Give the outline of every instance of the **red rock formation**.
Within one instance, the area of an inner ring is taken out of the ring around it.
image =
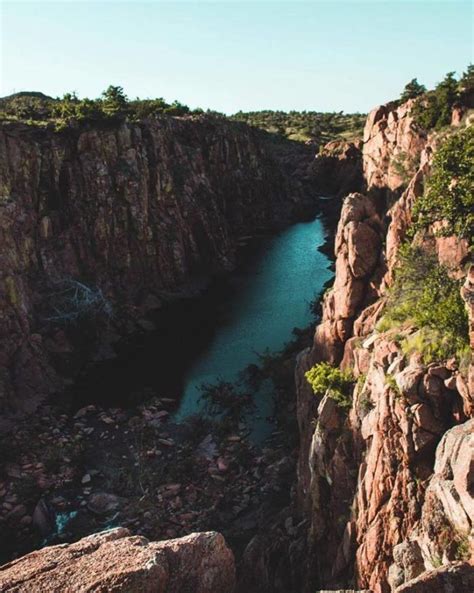
[[[0,590],[15,593],[63,593],[67,591],[124,591],[130,593],[232,593],[235,585],[235,570],[233,556],[221,535],[213,532],[197,533],[178,539],[151,543],[143,537],[133,536],[124,528],[118,528],[87,537],[73,544],[65,544],[44,548],[0,567]]]
[[[420,154],[425,145],[426,137],[414,124],[410,112],[413,102],[411,100],[397,107],[395,103],[378,107],[369,113],[364,130],[363,161],[364,175],[368,189],[377,188],[395,191],[403,187],[418,168]]]
[[[408,103],[399,107],[387,106],[373,110],[367,121],[364,146],[364,170],[370,197],[354,194],[344,202],[336,240],[336,275],[333,287],[324,299],[322,320],[315,333],[313,348],[300,356],[296,373],[300,435],[300,454],[298,470],[300,504],[310,522],[307,566],[307,592],[319,585],[336,589],[349,583],[380,593],[392,591],[427,591],[443,582],[466,586],[474,567],[463,565],[461,578],[449,565],[432,576],[429,572],[439,560],[448,565],[472,555],[474,520],[472,470],[474,462],[472,436],[474,432],[472,398],[472,364],[470,368],[470,386],[452,361],[424,366],[418,356],[405,356],[395,330],[380,334],[374,327],[383,307],[386,284],[390,284],[400,245],[405,241],[415,200],[421,195],[437,139],[429,144],[412,123]],[[349,415],[343,413],[329,396],[319,402],[305,383],[304,371],[321,359],[351,370],[358,379]],[[436,237],[434,228],[420,238],[459,278],[467,255],[466,243],[451,237]],[[388,230],[383,230],[383,208],[374,189],[400,196],[388,212]],[[471,314],[471,279],[470,275],[462,292]],[[400,163],[414,167],[406,179],[400,173]],[[354,206],[364,214],[352,218]],[[386,249],[382,252],[382,236],[386,233]],[[421,154],[420,167],[414,165]],[[401,331],[408,335],[412,330],[407,328]]]
[[[323,195],[343,197],[352,192],[360,191],[363,185],[362,164],[362,142],[356,142],[332,141],[325,145],[316,156],[309,169],[310,173],[313,178],[313,184],[316,190]]]
[[[332,363],[338,363],[342,357],[344,343],[352,334],[353,322],[358,312],[376,296],[374,289],[374,275],[378,270],[382,241],[382,224],[371,199],[361,194],[350,194],[344,201],[336,236],[335,248],[336,258],[336,274],[333,288],[324,296],[322,323],[317,327],[314,340],[313,352],[315,360],[326,360]]]
[[[410,581],[395,590],[395,593],[445,593],[449,592],[464,593],[469,593],[474,590],[474,571],[472,565],[465,563],[455,563],[448,566],[444,566],[424,573],[417,578]]]
[[[60,359],[62,370],[73,374],[76,349],[66,328],[54,321],[58,297],[64,290],[64,282],[80,281],[117,314],[112,324],[116,335],[133,331],[147,310],[158,307],[163,294],[192,287],[193,278],[233,267],[238,237],[278,225],[290,214],[298,195],[262,146],[258,132],[239,124],[204,117],[195,119],[163,118],[149,123],[115,125],[101,129],[56,133],[8,124],[0,129],[0,408],[6,404],[32,410],[40,397],[63,385],[52,361]],[[101,335],[102,340],[111,338],[113,331]],[[94,318],[91,323],[100,328],[100,319]]]

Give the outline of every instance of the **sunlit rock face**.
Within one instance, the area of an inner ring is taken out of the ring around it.
[[[364,130],[363,147],[363,162],[364,176],[368,189],[376,188],[387,189],[393,191],[400,189],[418,168],[421,152],[426,143],[426,135],[416,127],[410,114],[413,103],[413,99],[397,107],[395,104],[382,105],[371,111],[368,116]]]
[[[298,501],[309,523],[306,591],[325,588],[338,590],[349,584],[378,593],[394,591],[421,592],[442,590],[471,591],[473,574],[473,431],[472,351],[469,369],[460,369],[453,359],[424,365],[420,355],[404,353],[399,342],[414,329],[409,327],[377,331],[387,291],[393,279],[400,246],[407,240],[413,205],[423,191],[439,139],[424,137],[412,122],[409,102],[400,106],[389,104],[370,112],[364,133],[363,158],[366,192],[345,197],[336,237],[336,274],[333,287],[323,299],[322,318],[316,329],[312,348],[300,354],[296,371],[300,441],[298,469]],[[467,271],[468,252],[466,240],[436,235],[436,228],[430,228],[416,238],[445,265],[453,276],[465,281],[461,292],[469,314],[472,349],[472,270]],[[315,397],[304,377],[305,371],[321,360],[351,371],[356,379],[350,411],[342,411],[329,396]]]
[[[4,591],[14,591],[18,593],[32,593],[72,591],[120,591],[132,593],[232,593],[235,585],[235,568],[233,555],[220,534],[213,532],[195,533],[181,538],[159,542],[150,542],[144,537],[130,535],[127,529],[117,528],[89,536],[75,543],[47,547],[0,567],[0,588]]]

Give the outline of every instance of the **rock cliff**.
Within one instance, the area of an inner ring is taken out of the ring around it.
[[[56,133],[17,125],[4,125],[0,130],[0,345],[0,408],[33,409],[43,396],[64,386],[64,381],[73,377],[79,360],[101,356],[119,336],[139,329],[148,310],[159,307],[164,297],[190,290],[211,273],[233,268],[239,238],[272,229],[291,219],[302,200],[301,188],[273,159],[257,132],[244,125],[204,116],[191,118],[166,117],[152,122],[128,123]],[[81,331],[74,330],[81,321]]]
[[[457,592],[472,590],[474,539],[473,477],[473,415],[472,364],[467,374],[452,359],[426,365],[417,353],[407,354],[400,345],[413,329],[408,328],[383,331],[377,329],[401,246],[406,239],[415,201],[422,194],[438,139],[421,133],[410,118],[410,102],[400,106],[391,104],[377,108],[369,114],[364,135],[363,164],[366,187],[365,194],[353,193],[344,199],[336,239],[336,275],[332,289],[324,297],[322,319],[315,332],[313,347],[300,355],[296,371],[300,441],[298,472],[298,501],[310,525],[306,566],[306,592],[318,586],[336,589],[350,585],[375,592],[442,590],[443,583]],[[351,371],[356,379],[349,411],[342,410],[330,396],[316,398],[303,375],[316,362],[325,361]],[[465,240],[437,235],[433,227],[421,238],[442,264],[449,264],[454,275],[463,277],[469,248]],[[467,276],[463,294],[472,318],[472,277]]]
[[[73,544],[65,544],[44,548],[5,565],[0,568],[0,590],[15,593],[23,593],[106,591],[124,591],[130,593],[232,593],[235,583],[235,569],[233,556],[222,536],[214,532],[196,533],[182,538],[160,542],[149,542],[144,537],[132,536],[125,528],[117,528],[87,537]]]

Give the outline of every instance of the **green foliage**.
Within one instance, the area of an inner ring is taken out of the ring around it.
[[[252,399],[250,395],[239,392],[233,384],[225,381],[221,381],[215,384],[205,384],[200,387],[202,393],[201,396],[206,405],[207,411],[210,416],[218,416],[223,421],[227,423],[230,429],[235,428],[240,421],[244,419],[246,414],[253,405]]]
[[[79,99],[76,93],[67,93],[61,98],[54,99],[40,93],[20,93],[0,99],[0,120],[19,121],[33,125],[53,125],[58,131],[73,125],[100,122],[128,120],[137,121],[162,115],[180,116],[192,113],[199,114],[203,113],[202,109],[191,111],[189,107],[176,100],[169,104],[162,98],[141,100],[137,99],[130,101],[127,97],[122,87],[110,85],[98,99]]]
[[[401,179],[406,186],[415,173],[418,167],[419,163],[419,154],[415,155],[411,155],[406,152],[399,152],[393,159],[391,164],[393,168],[397,174]]]
[[[463,561],[468,561],[471,555],[469,537],[465,534],[457,531],[454,543],[455,541],[455,547],[454,556],[456,560]]]
[[[470,127],[448,137],[436,153],[433,160],[432,172],[424,195],[416,201],[414,208],[414,230],[423,229],[435,221],[442,221],[446,224],[443,230],[443,235],[454,235],[467,238],[472,245],[474,229],[474,128]]]
[[[333,140],[340,139],[349,140],[361,137],[366,118],[365,114],[345,114],[341,112],[326,113],[310,111],[292,111],[288,112],[280,111],[262,110],[264,111],[244,112],[240,111],[232,116],[231,119],[244,122],[255,127],[288,139],[302,142],[311,141],[317,145],[321,145]]]
[[[110,85],[102,94],[102,110],[106,116],[112,117],[125,116],[128,106],[128,101],[122,87]]]
[[[434,90],[420,96],[412,109],[411,113],[416,123],[422,128],[426,130],[434,129],[438,130],[445,126],[449,125],[451,121],[452,108],[456,101],[460,99],[459,84],[454,75],[454,72],[449,72],[441,82],[436,86]]]
[[[472,96],[474,93],[474,64],[469,64],[466,71],[463,74],[460,80],[459,85],[459,89],[461,97],[461,101],[468,103],[472,100]]]
[[[401,396],[402,395],[397,383],[393,375],[387,373],[385,376],[385,382],[390,388],[397,396]]]
[[[352,374],[341,370],[325,362],[321,362],[313,366],[310,370],[305,373],[305,377],[316,395],[323,396],[327,393],[329,397],[335,400],[340,408],[347,410],[351,407],[351,393],[354,382]]]
[[[460,293],[460,282],[449,277],[447,269],[439,264],[435,256],[426,254],[422,249],[405,244],[400,251],[399,264],[395,272],[395,281],[390,291],[385,315],[377,329],[381,330],[406,324],[415,326],[420,332],[402,341],[402,348],[409,352],[415,349],[424,354],[426,359],[439,360],[455,355],[460,356],[466,346],[468,333],[468,323],[467,314]]]
[[[401,95],[400,100],[402,102],[418,97],[426,92],[426,87],[418,82],[417,78],[413,78],[405,87]]]
[[[448,334],[444,334],[436,329],[425,327],[408,336],[402,341],[401,346],[403,353],[409,356],[414,353],[421,353],[424,362],[427,364],[444,360],[454,356],[460,361],[460,367],[465,358],[470,355],[470,350],[468,344],[463,344],[462,339],[453,339],[452,335]]]

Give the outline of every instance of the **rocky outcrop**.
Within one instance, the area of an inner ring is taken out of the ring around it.
[[[424,573],[417,578],[408,582],[396,589],[396,593],[447,593],[445,592],[467,593],[474,590],[474,571],[472,565],[465,563],[455,563],[448,566],[444,566],[434,570]]]
[[[365,180],[368,189],[378,189],[395,193],[405,186],[418,167],[421,152],[426,142],[426,135],[414,125],[410,112],[413,102],[411,100],[399,106],[393,103],[378,107],[369,113],[364,130],[363,149],[363,167]]]
[[[128,334],[147,324],[144,315],[172,294],[193,289],[204,276],[233,267],[239,238],[274,228],[290,218],[300,194],[263,146],[258,132],[242,124],[204,117],[192,118],[165,117],[152,122],[126,123],[85,130],[69,130],[59,133],[6,124],[0,130],[0,364],[0,405],[32,410],[42,396],[63,386],[64,380],[74,376],[78,356],[99,357],[121,335]],[[81,331],[74,330],[80,320]]]
[[[461,295],[465,303],[468,314],[469,324],[469,337],[471,352],[474,352],[474,265],[471,265],[468,270],[464,284],[461,290]],[[470,415],[474,415],[474,357],[471,356],[468,372],[467,386],[466,384],[463,390],[460,384],[460,386],[465,395],[465,400],[470,399]]]
[[[309,171],[313,179],[313,183],[317,191],[323,195],[332,196],[341,198],[352,192],[357,192],[362,190],[363,185],[362,162],[362,142],[355,142],[333,141],[322,147],[310,167]]]
[[[468,591],[473,565],[473,443],[472,368],[468,374],[453,360],[425,365],[419,355],[405,352],[400,345],[415,330],[409,326],[381,332],[375,327],[383,309],[387,287],[391,283],[400,245],[406,240],[414,203],[423,192],[437,140],[427,140],[412,123],[408,105],[389,105],[374,110],[368,117],[363,152],[367,194],[348,195],[343,205],[336,240],[336,274],[333,287],[324,298],[322,319],[315,332],[313,347],[300,355],[296,372],[300,442],[298,478],[300,508],[309,521],[305,592],[324,587],[335,590],[350,584],[379,593],[402,590],[425,591],[453,582],[453,590]],[[315,396],[304,379],[304,371],[321,360],[351,371],[355,379],[350,410],[341,407],[327,394],[322,399]],[[449,264],[453,276],[462,277],[467,254],[466,244],[453,237],[440,237],[434,228],[416,238],[437,255],[441,265]],[[471,308],[471,279],[469,274],[462,291],[469,312]],[[458,561],[469,562],[460,569],[464,576],[457,576]]]
[[[0,567],[0,590],[15,593],[23,593],[106,591],[125,591],[131,593],[232,593],[235,585],[235,570],[233,556],[221,535],[215,532],[197,533],[178,539],[152,543],[142,537],[132,536],[125,528],[117,528],[87,537],[73,544],[66,544],[44,548]]]
[[[371,199],[364,195],[356,193],[348,196],[344,201],[336,236],[335,248],[336,258],[336,274],[333,287],[324,297],[322,322],[316,329],[313,348],[314,358],[318,360],[326,360],[332,363],[339,363],[342,357],[344,344],[352,334],[354,321],[359,311],[377,297],[376,286],[376,277],[379,270],[383,228],[381,220]]]

